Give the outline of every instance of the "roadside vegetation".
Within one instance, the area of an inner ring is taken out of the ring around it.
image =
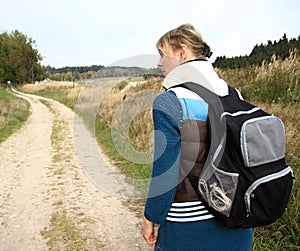
[[[30,114],[29,103],[25,100],[17,97],[0,85],[0,143],[6,139],[12,134],[19,129],[28,118]]]

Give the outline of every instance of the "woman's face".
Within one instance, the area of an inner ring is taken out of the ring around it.
[[[160,55],[161,55],[160,59],[157,64],[158,67],[161,67],[164,75],[165,76],[176,67],[181,64],[182,61],[180,57],[180,51],[178,50],[174,50],[171,46],[167,45],[164,45],[162,49],[164,50],[159,50]]]

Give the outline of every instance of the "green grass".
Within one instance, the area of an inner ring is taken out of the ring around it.
[[[25,100],[21,98],[16,97],[10,92],[5,89],[0,87],[0,143],[7,139],[10,135],[17,131],[27,120],[30,114],[30,104]]]
[[[110,127],[109,127],[97,120],[95,124],[95,133],[97,141],[101,144],[101,147],[105,155],[110,157],[110,158],[117,167],[128,177],[136,179],[146,179],[151,177],[151,164],[141,164],[133,163],[122,157],[117,151],[114,145],[112,138],[111,131]]]
[[[297,105],[300,100],[299,92],[300,94],[300,85],[298,85],[296,81],[291,82],[290,76],[284,72],[274,71],[271,75],[266,77],[262,79],[259,79],[255,81],[250,85],[245,86],[241,88],[244,95],[247,100],[251,100],[260,102],[265,103],[279,103],[287,105]]]
[[[47,98],[59,101],[61,103],[62,103],[68,107],[72,109],[74,109],[75,103],[70,100],[67,96],[68,92],[68,89],[64,90],[58,91],[53,91],[43,92],[45,91],[37,92],[32,93],[46,98]]]

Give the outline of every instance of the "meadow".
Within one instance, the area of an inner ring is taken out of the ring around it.
[[[151,174],[151,162],[144,163],[131,161],[118,151],[116,145],[116,140],[121,140],[122,152],[131,154],[133,148],[151,158],[153,150],[153,142],[152,138],[153,128],[151,116],[151,107],[147,106],[140,108],[142,103],[148,104],[153,98],[153,93],[164,91],[161,87],[162,78],[153,78],[146,81],[140,80],[124,79],[113,85],[114,87],[107,91],[96,112],[95,119],[88,119],[89,110],[83,115],[86,119],[89,127],[94,129],[95,135],[103,151],[120,170],[132,178],[149,178]],[[270,63],[259,66],[249,66],[241,69],[217,70],[218,74],[231,85],[240,89],[247,100],[261,107],[271,114],[275,114],[282,119],[286,127],[287,153],[287,163],[293,167],[295,176],[299,178],[300,154],[300,122],[300,114],[299,110],[300,92],[299,78],[300,74],[300,60],[294,53],[284,60],[273,58]],[[255,238],[252,250],[300,250],[300,241],[299,237],[300,231],[300,182],[297,178],[294,183],[292,194],[286,211],[282,217],[274,223],[264,227],[255,228]],[[76,103],[83,90],[86,96],[81,98],[88,102],[90,97],[96,94],[89,82],[71,83],[52,82],[38,85],[25,85],[19,88],[23,91],[34,93],[55,99],[76,110]],[[125,119],[130,120],[127,128],[127,132],[118,139],[114,138],[112,131],[116,113],[122,113]],[[103,81],[95,81],[93,87],[102,89]],[[128,137],[130,142],[123,140]],[[135,102],[139,98],[141,102]]]

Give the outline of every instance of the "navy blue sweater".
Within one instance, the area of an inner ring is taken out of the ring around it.
[[[176,96],[171,92],[166,91],[158,95],[153,102],[154,141],[155,141],[154,158],[151,183],[150,184],[148,197],[146,203],[144,215],[147,219],[155,223],[160,224],[164,222],[175,196],[177,188],[179,171],[180,149],[180,133],[179,129],[181,116],[180,117],[181,106]]]

